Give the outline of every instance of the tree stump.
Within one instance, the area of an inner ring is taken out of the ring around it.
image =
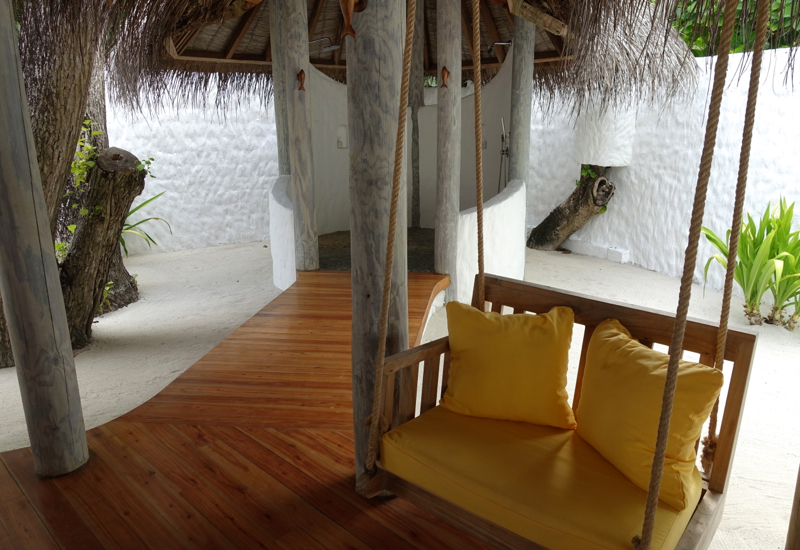
[[[86,201],[88,213],[79,220],[71,247],[62,267],[60,277],[73,349],[80,349],[90,343],[92,323],[103,300],[103,296],[114,256],[118,249],[120,236],[128,213],[133,201],[144,189],[145,172],[137,169],[138,159],[129,152],[113,147],[101,152],[96,162],[96,166],[89,178],[89,194]]]
[[[591,170],[598,175],[594,177],[589,175],[582,176],[576,188],[569,198],[551,212],[537,227],[532,230],[527,243],[528,248],[550,251],[554,250],[561,246],[566,239],[582,227],[594,216],[601,212],[613,196],[615,188],[614,184],[604,177],[605,167],[591,166]]]
[[[118,310],[139,300],[138,286],[134,277],[128,272],[126,267],[123,262],[121,247],[118,243],[116,251],[113,256],[111,266],[108,275],[108,280],[113,283],[112,289],[113,293],[108,296],[107,300],[107,304],[103,309],[103,313],[107,313]]]

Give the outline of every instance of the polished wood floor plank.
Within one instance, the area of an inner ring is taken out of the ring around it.
[[[260,311],[151,400],[117,420],[88,432],[91,461],[80,471],[58,479],[44,480],[34,476],[29,449],[0,454],[0,548],[122,549],[163,548],[390,550],[486,547],[404,501],[362,498],[354,489],[350,346],[351,327],[350,274],[346,272],[300,272],[297,283]],[[423,317],[446,280],[435,274],[409,274],[409,322],[410,344],[419,339]]]

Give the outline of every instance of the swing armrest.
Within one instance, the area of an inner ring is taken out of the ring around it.
[[[446,389],[450,363],[449,337],[445,337],[391,356],[386,359],[384,370],[385,381],[384,408],[384,415],[392,429],[414,418],[418,407],[421,414],[434,407]],[[423,362],[422,383],[422,390],[418,400],[419,365]],[[395,383],[399,384],[399,392],[395,391]]]

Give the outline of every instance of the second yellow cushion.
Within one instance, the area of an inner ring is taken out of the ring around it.
[[[575,429],[575,421],[566,390],[566,379],[569,347],[571,342],[574,313],[569,307],[557,307],[543,315],[483,313],[475,308],[451,301],[447,306],[447,313],[451,358],[451,367],[447,390],[441,404],[450,411],[471,416],[525,422],[568,429]]]
[[[648,490],[656,441],[669,356],[651,349],[632,338],[630,332],[617,321],[610,319],[597,326],[590,340],[577,412],[578,434],[641,489]],[[679,510],[685,509],[694,483],[699,479],[695,474],[695,443],[723,385],[723,376],[719,369],[681,360],[659,499]]]

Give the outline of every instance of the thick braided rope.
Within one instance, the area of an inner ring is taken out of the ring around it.
[[[723,366],[728,329],[728,320],[730,312],[735,269],[745,198],[751,148],[763,54],[769,17],[769,2],[765,0],[758,0],[758,14],[746,112],[738,175],[726,273],[715,360],[715,367],[721,370]],[[709,419],[708,436],[703,440],[704,445],[702,461],[705,471],[709,470],[713,462],[716,449],[719,399],[717,399]]]
[[[370,429],[365,467],[368,472],[374,472],[376,463],[382,424],[380,419],[383,406],[384,380],[384,370],[391,288],[399,197],[400,191],[408,101],[410,73],[415,22],[416,0],[409,0],[407,8],[406,35],[402,70],[400,102],[392,187],[390,215],[382,298],[378,349],[376,358],[372,413],[370,417]]]
[[[685,254],[684,268],[680,289],[678,305],[670,348],[670,357],[663,396],[661,413],[641,537],[634,537],[633,544],[637,550],[649,550],[651,545],[660,488],[664,465],[680,359],[682,355],[685,331],[702,222],[720,114],[720,109],[726,80],[730,47],[737,13],[738,0],[726,0],[722,31],[719,44],[705,137],[694,201],[687,248]]]
[[[472,9],[473,35],[472,39],[474,67],[473,72],[475,108],[475,142],[476,164],[476,188],[478,259],[478,308],[483,312],[485,301],[484,239],[483,228],[483,168],[482,139],[482,103],[481,99],[482,87],[482,74],[480,46],[481,42],[480,31],[480,0],[472,0]]]

